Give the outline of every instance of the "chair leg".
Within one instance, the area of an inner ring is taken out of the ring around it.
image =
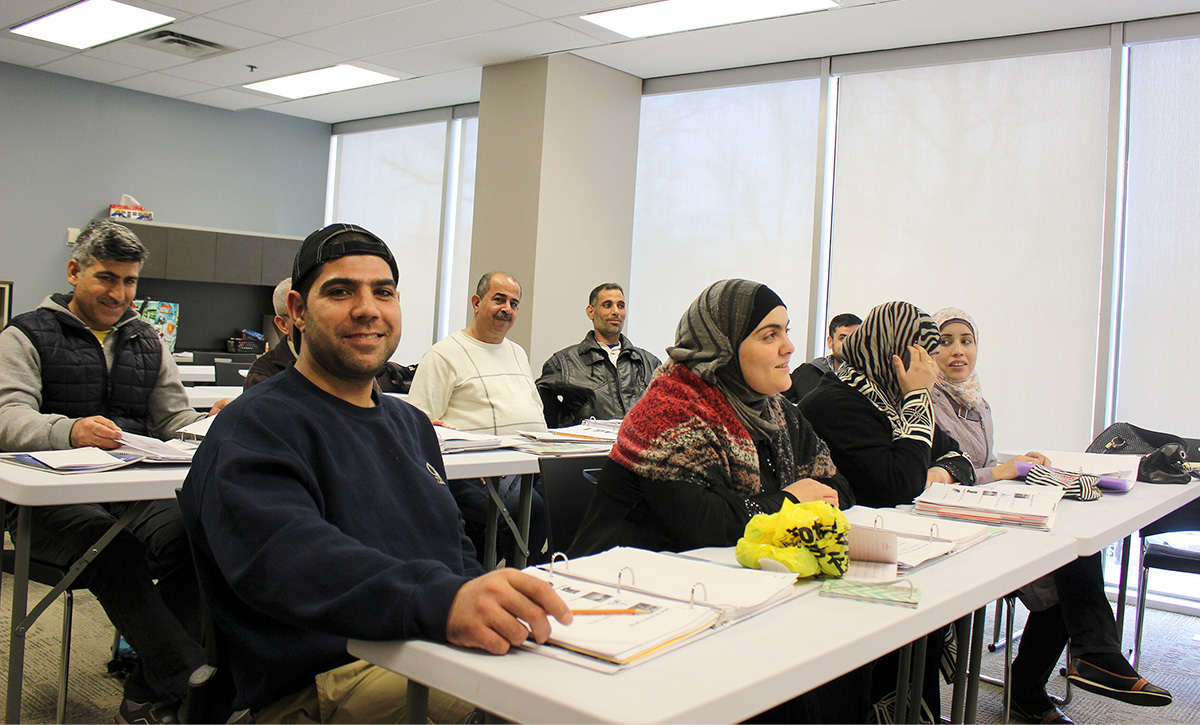
[[[1054,698],[1059,705],[1065,706],[1071,702],[1073,695],[1072,683],[1070,679],[1066,679],[1067,669],[1061,667],[1059,673],[1065,680],[1065,695],[1060,699]],[[1066,653],[1068,666],[1072,658],[1070,647],[1070,643],[1068,642]]]
[[[1148,590],[1148,568],[1142,567],[1136,603],[1135,638],[1131,664],[1136,670],[1139,665],[1140,653],[1140,646],[1143,632],[1145,608]]]
[[[56,707],[56,722],[60,724],[65,722],[65,712],[70,661],[71,633],[72,627],[74,596],[72,590],[64,591],[63,605],[64,609],[63,618],[63,627],[61,641],[61,653],[57,700]]]
[[[1005,600],[1001,598],[995,601],[995,614],[993,622],[993,627],[992,640],[988,646],[989,652],[995,652],[1000,641],[1001,623],[1002,614],[1004,610]]]
[[[1012,661],[1015,600],[1010,598],[1004,601],[1007,606],[1005,614],[1005,624],[1007,644],[1004,651],[1005,660],[1004,664],[1003,707],[1003,722],[1007,724],[1010,720],[1011,702],[1011,680]]]
[[[1120,543],[1121,558],[1119,580],[1119,588],[1116,603],[1117,609],[1116,618],[1118,638],[1123,640],[1124,628],[1125,608],[1127,593],[1129,566],[1132,543],[1132,534],[1124,538]]]

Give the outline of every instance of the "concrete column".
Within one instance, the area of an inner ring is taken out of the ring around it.
[[[472,285],[485,271],[500,270],[513,274],[522,284],[521,313],[509,337],[528,350],[535,373],[551,353],[579,340],[591,326],[584,313],[588,291],[601,282],[615,281],[627,287],[629,278],[641,86],[639,78],[567,53],[483,68],[471,261]]]

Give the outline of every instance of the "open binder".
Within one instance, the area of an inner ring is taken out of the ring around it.
[[[843,512],[852,527],[848,535],[850,567],[843,579],[849,581],[872,582],[885,582],[894,580],[899,573],[906,573],[927,563],[968,548],[1003,530],[969,523],[936,520],[893,509],[877,509],[861,506],[856,506]]]
[[[554,564],[525,569],[528,573],[548,581],[573,611],[586,611],[590,614],[576,614],[571,626],[554,622],[547,645],[526,644],[526,648],[605,672],[613,672],[639,663],[712,632],[715,628],[741,620],[815,588],[815,584],[797,586],[796,574],[761,571],[727,566],[682,556],[623,547],[618,547],[596,555],[569,560],[557,554]]]

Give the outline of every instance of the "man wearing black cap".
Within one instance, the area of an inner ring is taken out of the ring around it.
[[[338,223],[307,237],[295,261],[288,310],[302,341],[295,365],[248,391],[226,408],[198,451],[180,497],[202,587],[224,640],[236,689],[234,709],[252,709],[259,721],[393,721],[403,714],[405,679],[352,658],[346,651],[346,638],[390,640],[418,637],[501,653],[530,636],[544,642],[549,632],[548,614],[569,622],[569,610],[545,583],[511,569],[482,574],[448,488],[436,437],[427,417],[404,402],[372,392],[372,379],[398,345],[401,329],[397,265],[385,243],[363,228]],[[463,718],[469,709],[457,700],[431,693],[431,713],[437,720]]]

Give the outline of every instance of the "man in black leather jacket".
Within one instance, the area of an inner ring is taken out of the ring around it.
[[[622,418],[641,396],[661,362],[658,358],[646,350],[633,346],[621,332],[626,318],[626,303],[621,286],[615,283],[604,283],[592,290],[586,312],[594,327],[579,344],[558,351],[546,361],[536,384],[542,398],[547,426],[562,427],[577,424],[589,418],[604,419]]]

